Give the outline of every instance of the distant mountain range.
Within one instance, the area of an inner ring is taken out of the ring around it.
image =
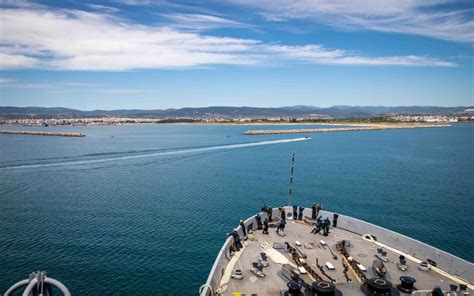
[[[114,117],[153,118],[213,118],[220,117],[231,118],[254,117],[260,118],[279,117],[295,117],[314,116],[318,115],[322,116],[340,118],[349,118],[353,117],[362,118],[371,117],[388,114],[446,114],[461,113],[468,109],[474,109],[474,106],[443,107],[433,106],[400,106],[396,107],[374,106],[335,106],[323,108],[303,105],[274,108],[246,107],[236,107],[216,106],[193,108],[167,109],[143,110],[134,109],[126,110],[100,110],[86,111],[57,107],[50,108],[36,107],[0,107],[0,118],[5,119],[32,118],[48,119],[49,118],[91,118]]]

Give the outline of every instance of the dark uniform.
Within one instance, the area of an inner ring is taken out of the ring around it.
[[[281,229],[283,231],[284,231],[286,222],[284,219],[281,219],[277,228],[276,232],[279,233]]]
[[[267,208],[268,217],[269,221],[273,221],[272,220],[273,209],[271,208]]]
[[[312,210],[312,219],[316,219],[317,217],[316,208],[317,210],[317,205],[313,203],[312,208],[311,206]]]
[[[244,237],[244,238],[248,236],[247,235],[246,227],[243,220],[240,220],[240,226],[241,226]]]
[[[237,231],[235,229],[231,234],[234,239],[234,244],[236,251],[241,251],[239,250],[243,247],[241,241],[240,242],[240,237]]]
[[[329,228],[330,224],[329,218],[326,217],[323,221],[323,228],[324,236],[328,236],[329,232]]]
[[[257,226],[257,230],[262,230],[262,222],[260,214],[257,214],[255,218],[256,220]]]
[[[303,220],[303,212],[305,208],[301,206],[299,208],[299,213],[298,220]]]
[[[265,218],[263,224],[263,230],[262,234],[268,234],[269,221],[268,218]]]
[[[323,206],[322,208],[322,205],[317,204],[316,211],[316,216],[320,215],[319,214],[320,210],[322,210]]]
[[[337,227],[337,222],[339,215],[336,213],[334,213],[333,218],[333,227]]]
[[[285,220],[286,218],[286,212],[284,208],[280,208],[281,219]]]
[[[312,233],[316,234],[320,232],[321,228],[321,227],[320,223],[316,222],[314,223],[314,227],[311,232]]]

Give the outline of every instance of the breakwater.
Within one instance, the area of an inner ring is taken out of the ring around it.
[[[378,130],[401,129],[426,128],[439,128],[448,127],[451,125],[436,125],[432,124],[428,125],[424,124],[422,125],[369,125],[349,127],[331,128],[304,129],[294,129],[272,130],[248,130],[243,134],[250,135],[257,135],[280,134],[309,133],[335,132],[358,131]]]
[[[0,130],[0,134],[6,134],[27,135],[48,136],[52,136],[73,137],[85,137],[85,135],[81,133],[77,132],[52,132],[34,131],[4,130]]]

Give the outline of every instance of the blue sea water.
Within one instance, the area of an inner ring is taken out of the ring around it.
[[[474,164],[474,124],[456,124],[449,128],[373,131],[312,134],[310,140],[281,143],[277,140],[298,138],[305,135],[280,135],[246,136],[242,134],[249,126],[176,125],[87,126],[83,127],[10,127],[18,129],[35,129],[51,131],[79,131],[88,135],[82,138],[0,135],[0,292],[35,270],[46,270],[50,276],[62,280],[75,295],[169,295],[178,288],[178,295],[197,295],[198,287],[205,282],[216,255],[225,239],[225,233],[237,225],[239,220],[256,213],[263,201],[272,206],[286,204],[291,153],[296,153],[293,203],[310,206],[313,202],[323,203],[327,209],[356,217],[385,227],[423,241],[472,262],[474,258],[473,238],[474,178],[472,169]],[[286,127],[257,126],[262,129]],[[242,143],[275,142],[246,145]]]

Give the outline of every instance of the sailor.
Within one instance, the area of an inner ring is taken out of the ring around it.
[[[314,223],[314,227],[311,232],[312,233],[316,234],[320,232],[321,228],[321,227],[320,223],[316,222]]]
[[[322,226],[322,216],[319,216],[316,221],[316,222],[321,229]]]
[[[324,233],[322,234],[326,236],[326,221],[324,220],[320,220],[320,226],[323,232]]]
[[[235,243],[233,242],[230,247],[229,250],[232,255],[236,250],[235,249]],[[226,233],[227,238],[228,237],[231,236],[231,233]]]
[[[265,203],[264,205],[261,209],[261,211],[267,214],[270,222],[271,220],[272,222],[272,208],[267,206]]]
[[[236,251],[241,251],[239,250],[243,247],[241,242],[240,237],[238,233],[237,228],[234,228],[232,233],[231,234],[234,239],[234,244]]]
[[[312,214],[311,218],[314,219],[318,218],[317,217],[317,213],[316,212],[317,207],[316,203],[313,203],[311,209],[312,207]]]
[[[243,234],[244,238],[244,240],[247,240],[247,232],[246,227],[243,220],[240,220],[240,223],[239,223],[242,229]]]
[[[323,206],[319,204],[317,204],[316,212],[316,216],[318,216],[321,209],[322,211],[323,207]]]
[[[293,214],[294,220],[296,220],[298,215],[297,210],[298,212],[298,207],[295,205],[293,205]]]
[[[280,230],[284,232],[285,225],[286,223],[285,219],[281,219],[278,225],[276,232],[279,234],[280,234]]]
[[[281,225],[280,230],[282,230],[284,232],[285,227],[286,223],[286,221],[287,220],[283,219],[280,221]]]
[[[280,206],[279,211],[280,209],[281,219],[285,220],[286,218],[286,212],[284,208],[282,206],[281,208]]]
[[[326,217],[323,221],[323,230],[324,236],[328,236],[329,232],[330,221],[328,217]]]
[[[263,230],[262,234],[267,234],[268,236],[269,220],[267,217],[264,219],[263,226]]]
[[[337,212],[335,212],[333,216],[333,227],[337,227],[337,221],[339,216]]]
[[[257,213],[256,217],[255,217],[257,225],[257,230],[262,230],[262,219],[260,215],[260,213]]]
[[[319,228],[319,231],[315,233],[319,233],[318,232],[324,229],[324,221],[322,220],[322,216],[319,216],[316,221],[316,226],[318,230]]]
[[[303,212],[305,208],[302,206],[301,207],[300,205],[299,210],[298,220],[303,220]]]
[[[267,210],[268,217],[269,221],[272,221],[272,216],[273,212],[272,208],[268,207]]]

